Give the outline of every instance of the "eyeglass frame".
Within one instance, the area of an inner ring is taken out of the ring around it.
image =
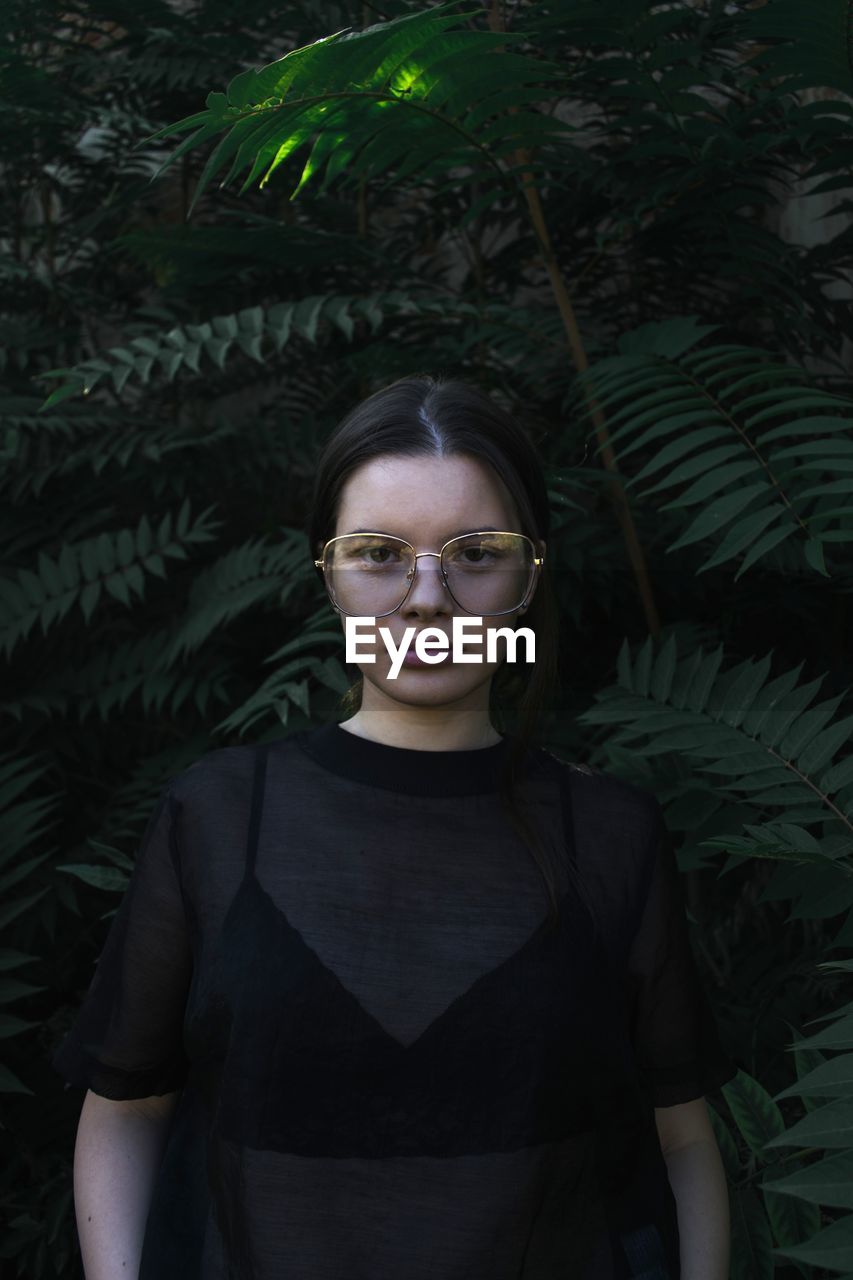
[[[447,546],[456,541],[475,536],[479,533],[504,534],[524,538],[534,552],[533,563],[535,571],[533,580],[520,603],[511,609],[499,611],[488,616],[505,616],[526,607],[545,560],[545,555],[535,556],[536,544],[528,535],[514,531],[491,529],[462,534],[447,540],[438,551],[417,552],[413,544],[404,539],[377,531],[362,531],[357,534],[344,534],[328,539],[323,546],[319,560],[315,558],[313,563],[322,574],[327,595],[336,611],[346,616],[362,616],[358,614],[351,614],[341,608],[333,597],[326,578],[325,557],[327,549],[334,542],[351,537],[375,537],[390,538],[410,548],[414,555],[414,567],[411,571],[411,577],[407,590],[400,601],[393,609],[372,616],[377,618],[390,616],[403,606],[415,583],[419,559],[430,555],[439,559],[439,567],[445,588],[456,606],[472,616],[476,616],[466,609],[454,596],[447,580],[447,575],[441,561],[442,554]]]

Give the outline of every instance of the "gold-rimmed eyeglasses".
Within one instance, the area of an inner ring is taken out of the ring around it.
[[[339,535],[327,541],[314,565],[321,571],[332,605],[344,615],[381,618],[395,612],[405,602],[414,582],[419,559],[429,556],[437,558],[444,585],[456,605],[465,612],[483,617],[513,613],[527,603],[543,560],[530,537],[519,533],[491,530],[469,533],[448,540],[438,551],[418,552],[408,541],[378,532],[363,532]]]

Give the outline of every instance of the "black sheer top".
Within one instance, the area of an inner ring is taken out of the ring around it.
[[[547,927],[548,901],[540,870],[498,802],[498,777],[510,740],[483,749],[434,752],[390,747],[330,725],[265,744],[212,750],[169,783],[151,815],[131,879],[77,1020],[54,1058],[66,1080],[117,1100],[181,1091],[145,1232],[142,1280],[442,1280],[677,1280],[679,1243],[675,1205],[655,1129],[654,1110],[709,1094],[734,1075],[694,964],[676,861],[654,796],[613,776],[565,764],[543,750],[528,752],[516,777],[519,804],[557,868],[559,927]]]

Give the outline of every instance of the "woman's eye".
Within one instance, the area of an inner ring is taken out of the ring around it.
[[[366,548],[363,554],[369,563],[379,565],[383,565],[396,562],[399,558],[399,552],[394,548],[387,546],[380,545]]]
[[[495,551],[485,546],[473,547],[461,547],[452,558],[455,563],[464,566],[484,566],[494,563],[497,557]]]

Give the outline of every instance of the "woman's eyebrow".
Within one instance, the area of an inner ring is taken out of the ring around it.
[[[461,529],[449,535],[446,541],[450,539],[468,534],[480,532],[501,532],[497,526],[483,525],[479,525],[469,528]],[[400,537],[401,535],[393,534],[389,531],[373,527],[367,528],[357,528],[347,532],[354,534],[379,533],[392,537]],[[412,541],[409,539],[402,539],[405,541]]]
[[[497,525],[475,525],[469,529],[458,529],[455,534],[451,534],[451,538],[464,538],[465,534],[499,534],[503,531],[499,529]]]

